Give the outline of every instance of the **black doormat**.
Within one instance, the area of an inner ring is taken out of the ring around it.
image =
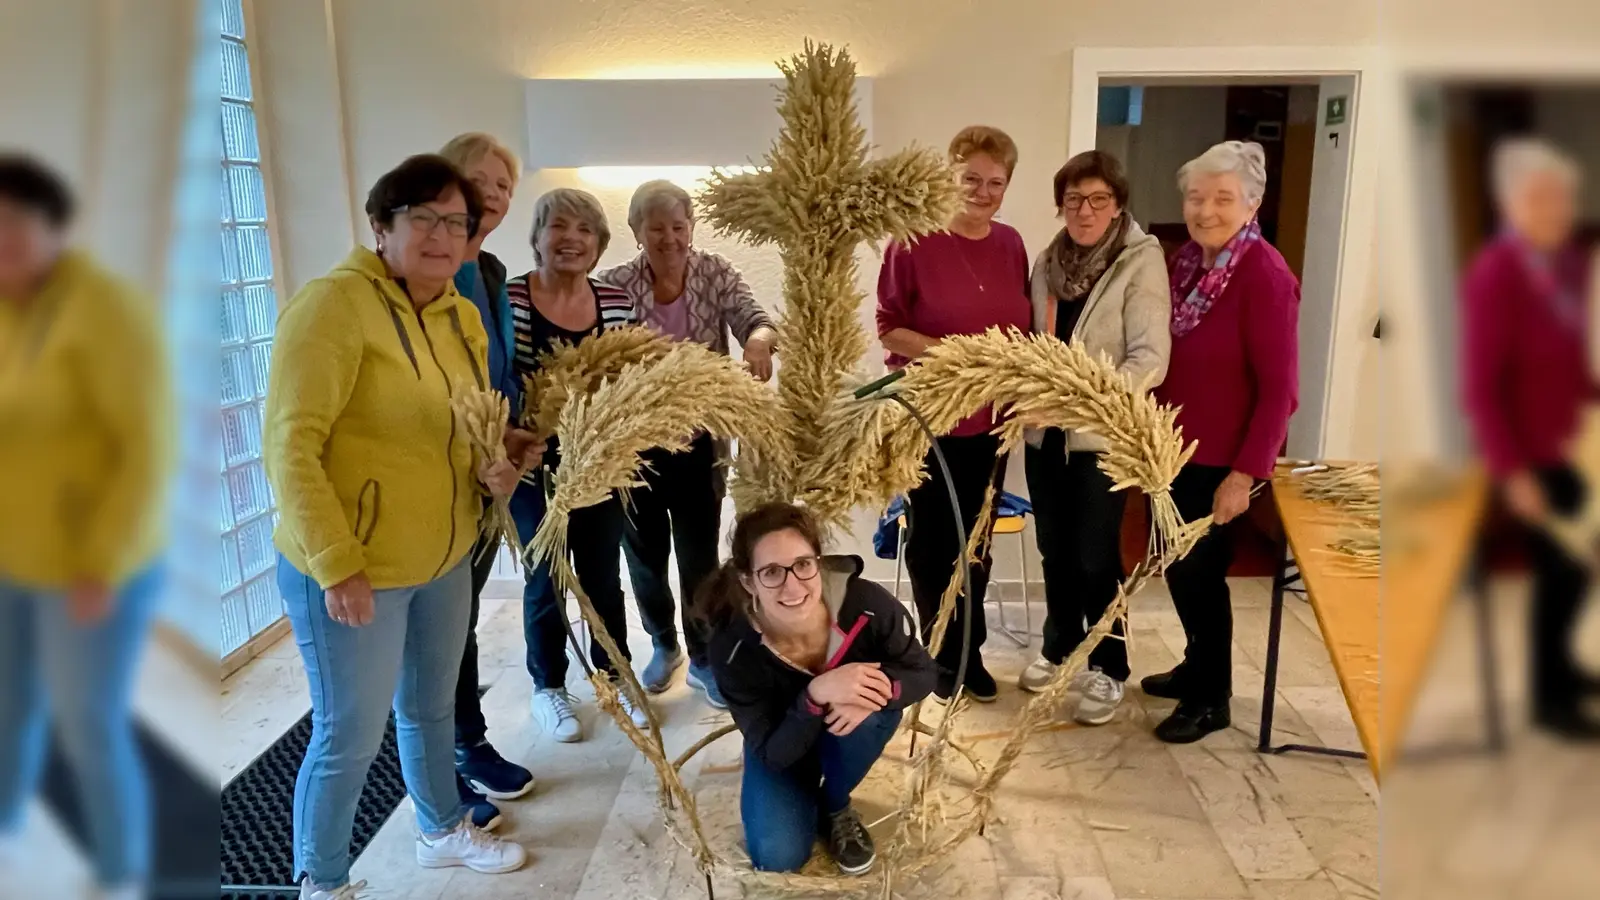
[[[149,895],[152,900],[194,900],[211,897],[215,839],[220,803],[215,781],[209,783],[141,723],[136,726],[137,742],[149,777],[155,829],[153,837],[154,860]],[[43,774],[42,797],[83,855],[90,853],[86,815],[95,808],[95,798],[84,798],[88,803],[80,803],[73,770],[64,756],[59,741],[52,740]]]
[[[223,787],[221,798],[221,900],[274,900],[299,896],[293,856],[293,801],[297,776],[313,729],[309,712]],[[357,859],[407,794],[399,762],[394,715],[390,713],[381,747],[372,764],[357,808],[350,852],[352,862]],[[488,690],[480,687],[480,697]]]

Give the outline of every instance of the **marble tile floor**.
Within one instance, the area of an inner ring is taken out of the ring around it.
[[[904,889],[905,897],[1120,900],[1339,900],[1378,894],[1378,790],[1364,763],[1298,755],[1262,757],[1255,752],[1269,582],[1255,579],[1234,582],[1236,626],[1234,727],[1186,748],[1160,744],[1148,731],[1173,705],[1132,689],[1113,723],[1093,730],[1064,723],[1037,736],[1001,790],[998,822]],[[654,773],[612,725],[601,721],[586,686],[573,679],[590,738],[578,745],[559,745],[539,733],[526,708],[531,682],[523,667],[519,603],[486,599],[480,629],[482,679],[492,740],[505,755],[532,768],[540,785],[528,799],[503,805],[508,820],[502,832],[528,847],[532,863],[517,874],[493,877],[457,870],[422,870],[412,861],[412,816],[404,803],[355,866],[355,877],[368,880],[373,900],[456,898],[693,898],[705,895],[703,878],[665,832],[654,807]],[[1309,607],[1291,598],[1286,618],[1277,715],[1279,738],[1356,747],[1356,736]],[[237,772],[307,709],[304,680],[292,641],[285,640],[223,683],[224,773]],[[700,754],[687,768],[712,844],[731,854],[740,845],[738,739],[732,735]],[[958,728],[981,752],[994,754],[1023,697],[1013,684],[1038,647],[1018,648],[991,629],[985,658],[1003,685],[999,703],[973,706]],[[1159,583],[1135,600],[1132,648],[1135,677],[1172,666],[1183,645],[1182,630]],[[680,682],[658,700],[669,751],[683,748],[724,719]],[[869,822],[890,812],[903,780],[907,738],[902,734],[856,796]],[[644,657],[649,641],[634,621],[629,643]],[[716,885],[719,899],[746,896],[731,882]]]

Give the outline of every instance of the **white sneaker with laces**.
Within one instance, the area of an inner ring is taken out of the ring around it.
[[[416,854],[419,865],[428,868],[463,866],[481,874],[501,874],[515,871],[526,863],[526,852],[521,845],[494,837],[463,820],[459,826],[448,834],[434,839],[419,834],[416,840]]]
[[[1018,687],[1022,690],[1036,693],[1042,691],[1055,676],[1059,668],[1058,664],[1053,663],[1041,655],[1024,670],[1018,681]]]
[[[582,725],[572,708],[570,695],[562,688],[535,690],[531,700],[531,714],[537,724],[559,742],[570,743],[583,740]]]
[[[1111,721],[1124,696],[1125,685],[1096,669],[1087,670],[1081,697],[1074,716],[1074,721],[1084,725],[1101,725]]]
[[[308,879],[302,883],[300,900],[359,900],[361,891],[365,890],[367,886],[367,881],[348,883],[338,888],[324,889],[315,889]]]
[[[649,720],[647,711],[634,705],[626,692],[621,690],[619,685],[618,697],[622,708],[629,716],[634,726],[644,731],[649,728]]]

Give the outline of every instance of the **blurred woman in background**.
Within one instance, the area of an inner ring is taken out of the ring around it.
[[[531,240],[536,269],[508,282],[515,332],[515,366],[518,378],[537,374],[540,356],[562,341],[570,346],[610,329],[637,323],[633,303],[623,291],[590,276],[610,240],[610,229],[598,199],[584,191],[563,188],[546,192],[535,203]],[[545,566],[525,569],[524,622],[528,669],[535,684],[530,706],[534,721],[559,742],[582,741],[583,730],[565,686],[568,673],[566,605]],[[625,601],[620,575],[624,512],[620,496],[614,491],[603,503],[574,510],[569,517],[569,546],[576,577],[620,650],[630,662]],[[544,515],[545,481],[552,474],[530,473],[516,491],[511,505],[521,539],[530,540]],[[597,640],[591,640],[590,658],[596,669],[616,675],[616,667]],[[637,726],[648,726],[648,714],[623,692],[618,696]],[[559,471],[560,443],[552,439],[544,455],[550,473]]]
[[[163,495],[171,451],[170,384],[154,303],[66,244],[74,212],[74,198],[60,177],[35,159],[0,155],[0,587],[0,838],[21,830],[25,812],[39,785],[51,724],[74,775],[94,878],[107,897],[143,898],[152,860],[152,817],[147,776],[136,745],[130,700],[140,650],[160,598]]]
[[[1581,407],[1595,396],[1588,352],[1590,256],[1574,239],[1580,171],[1572,159],[1544,141],[1515,138],[1496,147],[1490,175],[1503,232],[1479,251],[1462,280],[1464,309],[1462,358],[1466,407],[1480,451],[1508,509],[1527,526],[1533,573],[1533,602],[1530,610],[1529,683],[1534,724],[1561,737],[1600,738],[1600,718],[1584,711],[1584,700],[1600,691],[1600,683],[1584,675],[1575,659],[1571,637],[1589,582],[1588,572],[1540,527],[1549,517],[1574,514],[1583,506],[1588,489],[1572,464],[1569,444],[1576,435]]]
[[[1171,345],[1169,288],[1165,260],[1158,240],[1144,233],[1127,209],[1130,187],[1121,162],[1102,151],[1088,151],[1071,158],[1054,176],[1054,202],[1065,225],[1035,262],[1031,281],[1034,330],[1081,344],[1090,355],[1109,359],[1132,386],[1154,387],[1165,375]],[[1042,655],[1021,674],[1019,688],[1040,691],[1055,677],[1057,667],[1084,640],[1115,599],[1122,574],[1120,539],[1126,497],[1099,466],[1107,441],[1099,435],[1053,428],[1029,435],[1025,466],[1045,582],[1047,608]],[[1073,718],[1082,725],[1109,723],[1121,702],[1130,670],[1121,621],[1111,637],[1099,643],[1073,684],[1080,696]]]
[[[1233,554],[1232,522],[1247,511],[1255,482],[1271,478],[1297,404],[1299,283],[1277,250],[1263,239],[1256,215],[1266,188],[1265,154],[1259,144],[1229,140],[1214,146],[1179,169],[1178,180],[1190,241],[1177,251],[1169,266],[1172,344],[1168,372],[1154,396],[1162,403],[1180,407],[1176,424],[1198,448],[1171,485],[1172,496],[1185,522],[1213,515],[1215,524],[1186,556],[1166,570],[1166,582],[1188,639],[1183,659],[1173,671],[1145,677],[1140,685],[1148,695],[1180,700],[1174,712],[1154,729],[1157,738],[1170,743],[1190,743],[1231,724],[1233,618],[1227,576]]]
[[[472,823],[460,798],[454,763],[454,700],[471,605],[470,551],[480,530],[485,494],[509,495],[520,473],[511,463],[475,466],[472,448],[456,427],[450,399],[461,390],[486,387],[487,338],[476,311],[451,284],[482,216],[481,192],[442,156],[411,156],[375,183],[365,203],[377,250],[358,247],[328,275],[306,284],[284,307],[277,327],[264,419],[263,460],[282,515],[274,540],[281,553],[278,582],[305,666],[312,700],[313,734],[295,787],[295,872],[304,874],[302,898],[344,900],[349,895],[350,841],[359,799],[393,706],[401,763],[418,822],[416,858],[425,867],[465,866],[489,874],[514,871],[526,861],[522,846],[493,839]]]
[[[727,447],[701,432],[688,450],[672,454],[659,449],[645,453],[640,475],[645,485],[629,491],[624,544],[629,573],[645,627],[652,637],[655,654],[640,676],[644,688],[653,693],[666,691],[677,668],[688,662],[688,685],[703,692],[712,707],[726,708],[705,658],[705,638],[687,608],[700,583],[717,567]],[[630,201],[628,222],[642,252],[632,261],[599,273],[596,279],[623,288],[633,303],[642,323],[676,340],[698,342],[726,356],[730,331],[743,349],[743,357],[753,376],[764,381],[771,377],[776,334],[771,321],[736,268],[725,257],[693,247],[694,218],[692,201],[686,190],[664,179],[641,184]],[[683,641],[679,641],[676,606],[668,575],[669,557],[676,553],[680,596],[684,598]]]
[[[989,126],[972,126],[955,135],[948,150],[963,192],[963,203],[944,232],[927,235],[910,244],[891,242],[886,251],[878,283],[877,326],[889,369],[903,368],[948,335],[980,334],[993,327],[1026,331],[1031,321],[1027,254],[1019,232],[995,220],[1017,163],[1017,146],[1007,134]],[[932,450],[925,461],[930,476],[908,494],[909,524],[905,562],[925,639],[931,635],[943,594],[966,550],[953,534],[950,495]],[[958,680],[973,699],[986,703],[998,697],[995,680],[983,664],[982,649],[987,631],[983,611],[990,561],[985,559],[970,568],[971,597],[957,603],[951,625],[937,657],[942,673],[935,693],[948,699]],[[1003,485],[1003,466],[996,472],[999,446],[994,411],[985,407],[936,440],[950,468],[964,535],[973,532],[991,478]],[[966,673],[958,672],[965,633],[971,640]]]

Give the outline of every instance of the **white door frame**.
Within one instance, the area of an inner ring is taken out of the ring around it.
[[[1376,397],[1359,398],[1357,381],[1363,338],[1370,338],[1376,298],[1369,296],[1372,240],[1375,225],[1379,150],[1378,141],[1363,139],[1363,119],[1369,122],[1378,60],[1373,50],[1356,47],[1088,47],[1074,49],[1068,146],[1069,156],[1095,148],[1098,128],[1098,91],[1102,78],[1243,77],[1248,78],[1354,76],[1356,86],[1350,128],[1351,151],[1334,300],[1332,345],[1329,352],[1319,457],[1349,458],[1357,403],[1377,401]]]

